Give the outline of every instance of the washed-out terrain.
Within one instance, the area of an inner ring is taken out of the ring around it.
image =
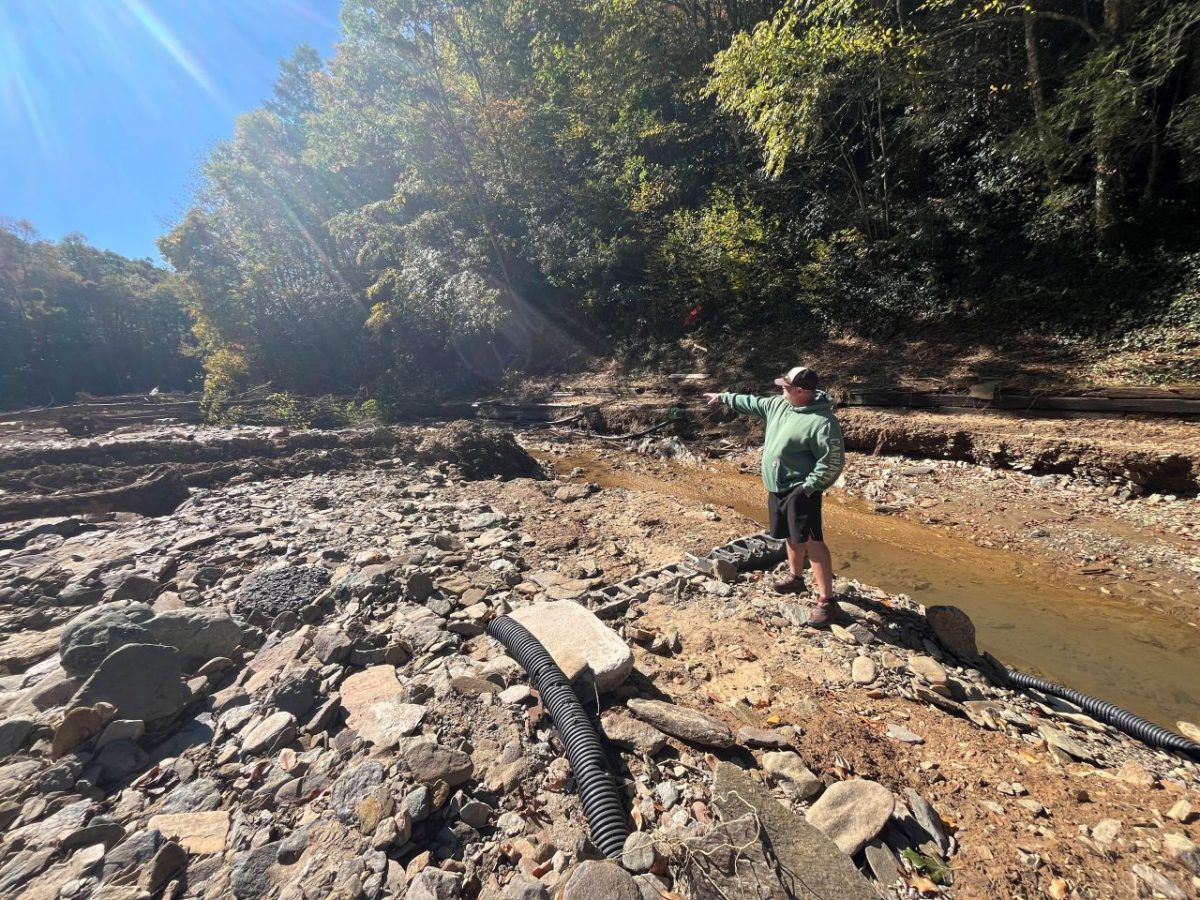
[[[620,612],[567,635],[554,634],[555,604],[592,605],[592,591],[759,530],[750,506],[678,489],[687,474],[753,469],[752,436],[728,432],[723,445],[662,437],[607,443],[556,430],[433,425],[334,433],[147,427],[85,441],[27,435],[1,456],[6,496],[122,485],[172,465],[191,493],[171,515],[91,514],[0,525],[0,895],[29,898],[233,897],[587,898],[948,896],[952,897],[1190,897],[1200,888],[1200,768],[1176,756],[1144,747],[1060,701],[1009,690],[975,651],[971,622],[951,609],[923,605],[919,584],[891,594],[840,570],[846,617],[828,632],[804,628],[804,598],[775,596],[769,572],[658,577]],[[868,503],[898,518],[960,520],[983,493],[1069,507],[1129,524],[1120,544],[1093,546],[1099,586],[1141,585],[1125,547],[1150,546],[1137,515],[1155,515],[1162,532],[1149,566],[1159,584],[1128,600],[1172,614],[1183,629],[1195,581],[1186,556],[1196,537],[1187,497],[1120,488],[1082,474],[1033,484],[1035,475],[880,455],[855,456],[830,505]],[[491,617],[543,605],[545,640],[597,710],[635,831],[618,861],[602,861],[593,846],[558,735],[521,670],[483,630]],[[1053,522],[1006,542],[1037,549],[1044,562],[1072,552]],[[972,544],[999,541],[1008,520],[980,513]]]

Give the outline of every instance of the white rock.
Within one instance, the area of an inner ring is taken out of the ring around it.
[[[513,611],[510,616],[531,632],[545,647],[558,664],[565,669],[571,664],[572,658],[585,660],[594,674],[596,687],[600,691],[612,690],[621,684],[632,671],[634,663],[633,653],[620,637],[589,611],[573,601],[555,601],[537,604]]]

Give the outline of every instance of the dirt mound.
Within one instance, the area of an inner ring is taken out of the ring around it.
[[[541,465],[518,444],[511,433],[483,427],[473,423],[458,422],[449,425],[421,443],[418,449],[418,460],[427,464],[443,461],[457,468],[463,477],[469,481],[523,478],[542,479],[546,477]]]

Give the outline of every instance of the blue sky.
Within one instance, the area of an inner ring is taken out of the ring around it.
[[[215,142],[232,134],[234,117],[267,101],[281,61],[306,42],[327,59],[337,38],[339,0],[0,0],[0,217],[29,220],[45,239],[81,231],[93,245],[131,256],[159,259],[154,242],[187,208],[203,158]]]

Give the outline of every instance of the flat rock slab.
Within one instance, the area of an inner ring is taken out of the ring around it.
[[[603,714],[601,722],[605,736],[616,746],[652,756],[663,750],[667,743],[667,737],[656,728],[634,717],[610,710]]]
[[[348,713],[347,725],[366,740],[379,747],[389,748],[397,746],[403,738],[411,734],[419,727],[427,712],[424,706],[404,702],[402,686],[396,677],[394,667],[387,665],[374,666],[347,678],[340,687],[341,703]]]
[[[752,780],[743,770],[728,762],[720,762],[716,770],[713,791],[713,801],[723,818],[731,819],[749,813],[756,814],[770,843],[784,887],[792,897],[820,897],[826,900],[876,900],[876,892],[853,863],[829,837],[774,799],[769,790]]]
[[[225,852],[229,824],[229,813],[224,810],[156,815],[149,820],[149,828],[158,830],[166,837],[177,842],[190,853],[199,855]]]
[[[940,815],[926,799],[909,787],[905,792],[905,798],[914,819],[937,844],[943,855],[947,853],[950,845],[949,838]]]
[[[63,627],[55,627],[44,631],[24,631],[10,636],[0,642],[0,675],[21,674],[38,662],[57,651]]]
[[[661,701],[638,699],[630,699],[626,705],[637,717],[669,735],[692,743],[726,749],[735,743],[733,732],[724,723],[703,713]]]
[[[272,753],[290,743],[297,736],[296,719],[291,713],[280,711],[268,716],[242,737],[242,751],[247,754]]]
[[[714,827],[704,835],[683,841],[684,863],[680,869],[680,878],[686,889],[682,893],[693,900],[789,900],[806,894],[789,894],[775,873],[774,867],[766,857],[756,816],[749,814]]]
[[[149,721],[169,717],[181,711],[189,700],[189,694],[181,679],[182,671],[179,653],[175,648],[152,644],[129,644],[119,648],[105,659],[72,699],[70,707],[93,706],[100,701],[112,704],[120,718]]]
[[[1095,763],[1096,759],[1092,751],[1080,741],[1058,730],[1043,725],[1039,727],[1039,733],[1046,741],[1049,746],[1072,757],[1083,761]]]
[[[806,813],[807,822],[821,830],[848,856],[852,856],[879,834],[894,811],[895,799],[890,790],[878,783],[862,779],[837,782],[828,788]]]
[[[551,571],[542,571],[529,574],[529,579],[544,589],[546,593],[552,600],[563,601],[574,600],[582,596],[599,583],[598,579],[578,579],[568,578],[560,573]]]
[[[572,666],[572,660],[583,659],[593,671],[597,690],[604,691],[615,689],[628,677],[634,666],[633,653],[625,642],[592,613],[580,605],[569,600],[537,604],[514,611],[509,615],[539,640],[562,669]]]

